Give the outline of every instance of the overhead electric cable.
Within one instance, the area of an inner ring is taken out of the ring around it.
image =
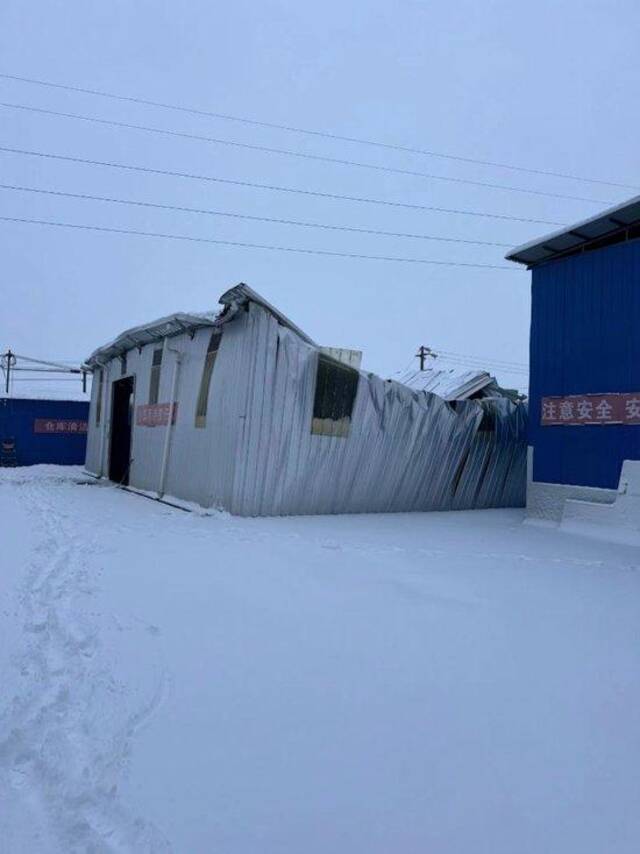
[[[498,364],[503,367],[517,368],[523,370],[528,370],[528,365],[523,363],[509,362],[505,360],[485,358],[481,357],[459,355],[448,353],[445,351],[434,348],[434,352],[441,358],[445,360],[453,359],[470,363],[475,362],[481,363],[481,364],[490,362],[493,364]]]
[[[275,218],[231,212],[196,208],[137,200],[67,192],[49,189],[6,184],[0,184],[0,189],[23,192],[43,194],[80,200],[87,200],[155,209],[224,217],[268,223],[288,225],[381,236],[421,239],[432,241],[499,247],[510,247],[510,244],[487,241],[412,233],[383,231],[369,228]]]
[[[291,125],[259,120],[247,117],[133,96],[114,93],[100,89],[60,83],[6,73],[0,73],[0,78],[55,89],[91,95],[118,101],[138,104],[173,111],[248,125],[357,144],[459,162],[509,170],[536,175],[558,178],[625,189],[640,189],[637,185],[581,176],[563,172],[516,165],[497,161],[481,159],[366,138],[339,134],[334,132],[299,127]]]
[[[276,148],[230,140],[107,119],[98,117],[52,110],[28,105],[5,102],[0,102],[0,107],[31,112],[61,118],[76,120],[124,129],[135,130],[161,135],[182,138],[266,153],[299,158],[346,166],[427,179],[520,193],[530,194],[552,198],[599,204],[610,204],[613,200],[605,200],[546,191],[451,176],[440,175],[380,165]]]
[[[50,367],[63,368],[61,369],[66,370],[70,367],[59,362],[53,361],[47,361],[26,356],[13,352],[12,354],[16,359],[20,359],[26,362],[42,365]]]
[[[432,206],[340,194],[238,180],[206,175],[127,164],[111,161],[106,161],[5,146],[0,146],[0,152],[11,153],[26,156],[31,156],[89,165],[200,181],[220,183],[236,186],[279,192],[298,194],[314,197],[368,204],[380,205],[406,209],[426,211],[537,224],[563,226],[567,223],[479,211]]]
[[[510,373],[528,376],[529,372],[528,369],[518,368],[496,364],[489,360],[477,362],[469,360],[458,359],[451,357],[443,357],[444,364],[450,364],[455,367],[464,367],[473,370],[483,370],[487,372],[497,371],[496,372]]]
[[[68,382],[81,383],[81,378],[77,376],[72,378],[58,377],[13,377],[12,375],[11,382],[31,382],[35,387],[42,382]]]
[[[482,361],[485,357],[444,350],[434,346],[434,350],[438,355],[449,356]],[[528,364],[523,362],[519,362],[515,360],[497,359],[491,359],[493,363],[499,362],[503,364],[528,369]]]
[[[189,235],[181,235],[102,226],[7,216],[0,216],[0,221],[92,231],[137,236],[175,240],[235,247],[287,252],[335,257],[392,262],[489,269],[516,272],[525,272],[522,268],[511,266],[429,259],[371,255],[315,249],[280,246],[200,237]]]

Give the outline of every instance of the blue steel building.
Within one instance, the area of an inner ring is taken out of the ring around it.
[[[0,397],[0,467],[25,466],[40,464],[77,465],[84,464],[86,452],[89,403],[86,401]]]
[[[614,502],[624,460],[640,460],[640,196],[591,218],[512,250],[506,258],[528,266],[532,274],[532,299],[530,341],[530,411],[527,505],[529,514],[560,520],[566,499],[604,503]]]

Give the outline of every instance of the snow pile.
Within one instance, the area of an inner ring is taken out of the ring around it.
[[[640,755],[639,551],[521,525],[521,511],[503,511],[264,519],[196,516],[99,483],[82,484],[82,472],[45,469],[0,472],[0,518],[4,519],[0,604],[0,677],[3,687],[0,738],[1,849],[16,854],[64,854],[89,851],[253,854],[351,852],[538,854],[636,852],[640,835],[637,772]]]

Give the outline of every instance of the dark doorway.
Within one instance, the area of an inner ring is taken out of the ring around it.
[[[109,476],[110,480],[126,485],[129,481],[130,455],[131,449],[131,436],[133,420],[133,407],[134,377],[127,377],[113,382],[112,391],[112,407],[110,453]]]

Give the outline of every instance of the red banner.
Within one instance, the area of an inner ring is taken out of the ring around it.
[[[88,422],[81,420],[62,420],[56,419],[36,418],[34,420],[33,433],[63,434],[87,433]]]
[[[640,425],[640,392],[634,393],[612,393],[543,397],[541,407],[541,425],[594,425],[619,424]]]
[[[175,424],[177,413],[177,401],[173,403],[163,403],[139,405],[136,409],[136,425],[151,427],[168,425],[171,418],[171,424]]]

